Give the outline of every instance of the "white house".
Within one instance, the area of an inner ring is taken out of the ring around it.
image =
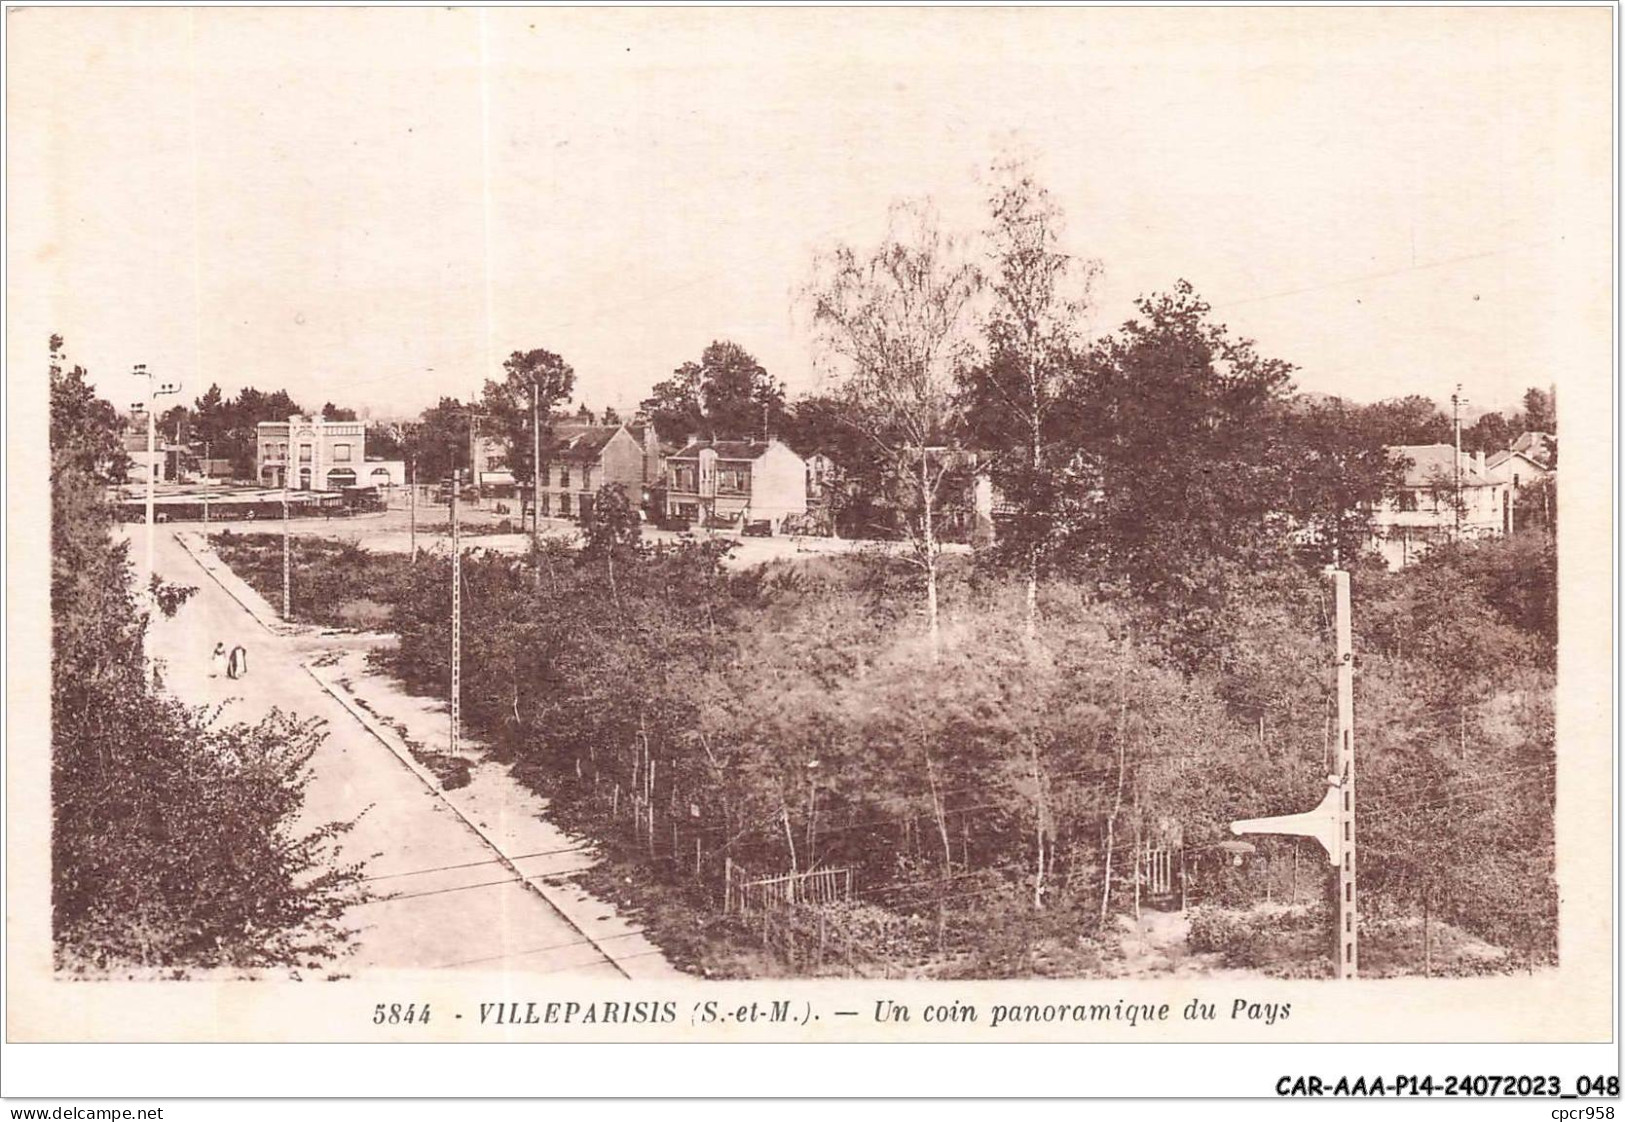
[[[806,462],[786,445],[778,441],[695,441],[667,458],[667,517],[740,524],[756,521],[769,521],[775,531],[781,531],[785,517],[807,513],[808,474]]]
[[[1546,433],[1528,432],[1519,436],[1509,449],[1490,456],[1485,466],[1494,477],[1508,483],[1516,491],[1540,482],[1552,474],[1552,438]]]
[[[1373,510],[1373,543],[1392,569],[1400,568],[1416,560],[1435,544],[1455,538],[1470,539],[1503,534],[1511,501],[1509,482],[1495,478],[1487,466],[1483,453],[1459,455],[1450,444],[1388,447],[1390,457],[1404,461],[1403,481],[1396,493]]]

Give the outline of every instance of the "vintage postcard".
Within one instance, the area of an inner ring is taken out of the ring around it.
[[[162,7],[7,11],[7,374],[6,1035],[12,1042],[618,1042],[1607,1043],[1615,1025],[1613,649],[1613,8],[600,9]],[[1528,1063],[1464,1094],[1617,1095],[1617,1079]]]

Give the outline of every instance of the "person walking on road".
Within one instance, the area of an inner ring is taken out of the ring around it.
[[[209,677],[217,678],[227,662],[227,652],[224,644],[218,641],[211,655]]]
[[[228,676],[234,680],[244,677],[247,671],[247,656],[246,649],[240,644],[233,647],[230,653],[228,664]]]

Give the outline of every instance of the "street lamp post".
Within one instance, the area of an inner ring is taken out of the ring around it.
[[[156,450],[156,399],[160,396],[178,394],[181,388],[179,383],[156,383],[145,364],[135,364],[132,374],[147,379],[147,399],[144,406],[137,402],[137,408],[143,408],[147,415],[147,433],[146,530],[145,559],[146,585],[149,590],[155,573],[155,504]]]

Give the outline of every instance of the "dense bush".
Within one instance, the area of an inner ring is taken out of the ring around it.
[[[472,550],[464,560],[464,718],[569,825],[589,833],[705,908],[716,905],[727,862],[756,874],[820,867],[849,867],[866,902],[930,925],[938,948],[968,971],[1028,973],[1057,925],[1076,936],[1109,935],[1102,921],[1133,904],[1131,854],[1139,843],[1184,847],[1191,899],[1243,909],[1287,894],[1288,843],[1260,840],[1260,857],[1233,871],[1210,857],[1233,819],[1304,811],[1322,798],[1331,764],[1330,606],[1324,579],[1293,564],[1216,575],[1205,617],[1173,620],[1118,590],[1056,577],[1043,584],[1038,636],[1026,636],[1020,587],[968,557],[946,559],[940,653],[934,657],[917,606],[916,569],[879,553],[829,556],[741,571],[723,564],[725,542],[647,548],[610,501],[579,552],[554,543],[525,559]],[[1549,646],[1539,581],[1523,575],[1524,545],[1459,554],[1470,581],[1438,561],[1393,575],[1361,570],[1355,596],[1363,901],[1372,916],[1428,913],[1541,962],[1555,954]],[[388,663],[413,689],[443,697],[448,683],[449,561],[344,556],[348,595],[390,599],[401,642]],[[1329,877],[1323,854],[1303,843],[1301,901]],[[1313,908],[1293,926],[1292,941],[1330,937]],[[1258,961],[1279,924],[1256,935]]]

